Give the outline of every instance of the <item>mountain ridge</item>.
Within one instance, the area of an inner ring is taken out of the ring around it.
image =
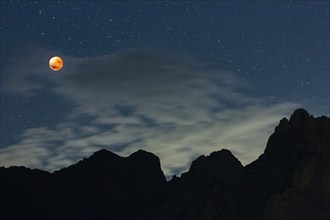
[[[161,169],[159,158],[150,152],[139,150],[126,157],[122,157],[110,151],[103,149],[84,159],[75,164],[52,173],[40,170],[21,167],[0,168],[1,184],[0,193],[5,199],[1,200],[1,212],[6,219],[20,219],[27,216],[36,219],[100,219],[152,219],[157,220],[204,219],[330,219],[330,119],[324,116],[315,118],[303,109],[296,109],[289,119],[283,117],[268,140],[264,153],[251,163],[245,166],[228,150],[224,149],[213,152],[207,156],[202,155],[192,162],[190,169],[179,177],[175,176],[167,182]],[[30,204],[29,199],[40,206],[42,210]]]

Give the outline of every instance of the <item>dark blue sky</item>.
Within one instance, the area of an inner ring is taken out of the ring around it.
[[[196,155],[227,147],[244,163],[251,161],[263,148],[263,144],[280,118],[289,115],[295,107],[303,107],[316,116],[329,114],[329,1],[281,1],[261,2],[253,1],[233,2],[165,1],[161,2],[43,1],[1,1],[1,143],[2,165],[22,164],[52,170],[68,164],[98,148],[107,148],[125,156],[140,147],[159,155],[167,175],[186,169],[187,164],[178,162],[183,156],[188,161]],[[63,69],[55,74],[48,69],[48,59],[55,55],[63,56],[65,65]],[[65,129],[69,129],[70,133],[48,142],[44,140],[51,133],[56,135]],[[58,145],[65,146],[72,153],[64,157]],[[256,126],[254,120],[263,120],[263,124]],[[260,132],[259,136],[243,131]],[[255,126],[255,130],[240,128],[244,127]],[[167,137],[174,141],[165,145]],[[88,128],[93,130],[85,133],[81,129]],[[202,135],[201,130],[210,132]],[[237,132],[240,138],[233,138]],[[170,156],[177,153],[180,157]]]

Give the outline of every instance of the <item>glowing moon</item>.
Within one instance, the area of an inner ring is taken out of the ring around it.
[[[52,69],[54,71],[60,71],[58,70],[62,69],[64,63],[63,62],[62,58],[57,56],[53,57],[49,60],[49,65],[50,69]]]

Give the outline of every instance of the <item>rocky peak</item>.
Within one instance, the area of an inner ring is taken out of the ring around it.
[[[221,182],[228,182],[233,180],[237,176],[241,176],[243,172],[243,166],[239,161],[228,149],[224,149],[212,153],[208,156],[201,156],[194,161],[193,161],[191,166],[189,170],[189,174],[195,178],[200,179],[210,184]]]
[[[304,109],[298,109],[294,111],[294,112],[290,118],[289,122],[292,128],[294,129],[298,129],[300,130],[305,128],[308,122],[311,118],[308,112]]]
[[[290,125],[288,119],[284,117],[285,118],[281,119],[278,126],[276,126],[275,131],[275,132],[286,133],[287,133],[290,128]]]
[[[131,154],[130,156],[126,158],[129,163],[133,163],[131,164],[138,167],[143,167],[143,169],[147,169],[149,170],[153,168],[157,169],[161,169],[160,166],[160,162],[159,158],[155,155],[151,153],[140,149],[140,150],[137,151]]]
[[[308,129],[308,125],[310,125],[314,118],[311,116],[309,114],[305,109],[298,109],[294,111],[289,120],[288,119],[284,117],[275,128],[275,132],[284,134],[286,133],[290,130],[299,130]]]
[[[100,161],[113,160],[117,160],[121,158],[120,156],[112,152],[105,149],[104,149],[94,152],[94,154],[87,159],[90,160],[94,160],[100,162]]]
[[[155,155],[149,152],[140,149],[140,150],[137,151],[131,154],[129,157],[125,158],[125,163],[129,170],[133,170],[132,171],[130,175],[132,176],[136,176],[137,179],[141,179],[154,181],[159,182],[166,182],[165,176],[164,175],[161,169],[160,161],[158,157]]]
[[[128,158],[132,160],[139,160],[143,161],[147,160],[154,161],[159,161],[159,158],[155,155],[149,152],[145,151],[141,149],[139,149],[139,150],[131,154]]]
[[[101,150],[94,152],[92,156],[113,156],[118,157],[118,155],[110,151],[105,149],[101,149]]]
[[[303,154],[319,154],[323,152],[330,145],[329,138],[325,138],[329,135],[329,128],[327,118],[323,117],[319,118],[315,118],[309,114],[306,110],[302,109],[297,109],[289,119],[283,118],[275,129],[275,131],[270,137],[267,144],[264,155],[260,156],[263,158],[268,158],[272,160],[280,161],[292,154],[302,155]]]
[[[208,156],[203,155],[199,157],[194,161],[193,161],[191,166],[189,172],[195,173],[197,174],[200,169],[204,170],[209,169],[220,168],[225,164],[227,165],[225,166],[233,167],[242,166],[240,162],[237,159],[230,151],[226,149],[221,149],[223,150],[213,152]]]

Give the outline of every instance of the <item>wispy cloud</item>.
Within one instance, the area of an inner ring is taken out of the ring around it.
[[[45,61],[24,58],[22,62],[26,64],[18,68],[13,68],[3,90],[16,94],[32,94],[39,89],[47,89],[59,96],[71,99],[75,105],[68,117],[58,124],[57,128],[35,128],[26,130],[18,143],[1,150],[1,163],[6,166],[15,164],[54,170],[75,162],[79,157],[88,156],[91,152],[101,148],[107,148],[121,155],[126,156],[140,148],[153,152],[160,157],[163,169],[167,177],[177,172],[187,170],[191,160],[202,154],[208,154],[213,151],[223,148],[230,149],[245,164],[252,161],[263,151],[267,138],[281,118],[291,113],[299,105],[283,100],[269,100],[269,97],[250,97],[243,88],[249,86],[233,73],[221,70],[210,70],[194,58],[186,58],[170,52],[134,49],[106,56],[93,58],[76,58],[63,56],[65,63],[64,69],[58,74],[53,73],[44,66]],[[78,118],[90,118],[85,124],[80,123]],[[44,51],[44,57],[50,57],[50,52]],[[63,127],[70,127],[70,131],[63,132]],[[33,81],[33,77],[39,77],[43,80]],[[10,86],[19,83],[20,87]]]

